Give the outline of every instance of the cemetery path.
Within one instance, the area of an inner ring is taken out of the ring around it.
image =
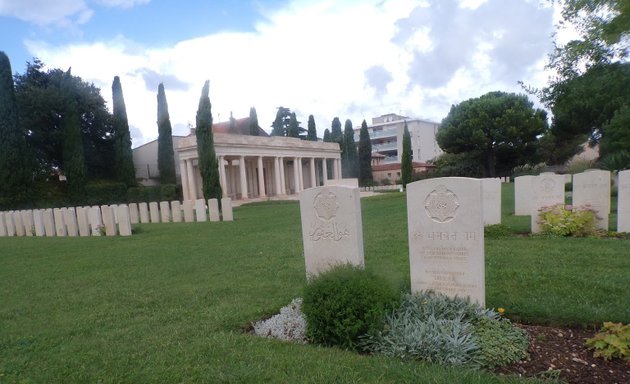
[[[530,341],[529,359],[520,362],[509,366],[498,368],[495,373],[515,374],[529,377],[538,376],[552,377],[559,372],[560,379],[570,383],[591,384],[616,383],[621,384],[630,383],[630,365],[618,359],[606,361],[602,358],[595,358],[592,351],[586,349],[585,340],[593,337],[596,331],[570,328],[562,328],[528,325],[517,325],[528,332]]]

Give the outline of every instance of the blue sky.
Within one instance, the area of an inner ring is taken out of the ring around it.
[[[175,134],[187,134],[187,124],[194,123],[199,94],[205,80],[210,79],[210,94],[215,122],[227,120],[231,111],[235,117],[246,117],[251,106],[256,107],[261,126],[268,131],[277,106],[290,107],[305,124],[309,114],[314,115],[320,137],[335,116],[359,126],[363,120],[391,112],[440,122],[452,105],[494,90],[522,93],[518,80],[534,86],[543,86],[549,74],[544,70],[545,58],[551,51],[558,11],[536,0],[251,0],[166,1],[159,0],[0,0],[0,49],[9,55],[14,72],[24,72],[25,62],[37,56],[50,68],[72,68],[73,73],[98,86],[110,106],[113,76],[121,77],[134,146],[157,137],[156,114],[157,84],[164,82]]]

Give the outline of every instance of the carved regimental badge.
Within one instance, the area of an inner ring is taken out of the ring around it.
[[[541,191],[544,193],[550,193],[554,190],[555,184],[556,184],[554,180],[550,178],[545,178],[541,181],[540,185]]]
[[[437,188],[428,194],[425,200],[425,211],[431,219],[439,223],[445,223],[450,221],[456,217],[456,212],[459,206],[457,196],[443,185],[439,185]]]
[[[316,195],[314,199],[314,207],[317,217],[322,220],[328,221],[335,217],[339,206],[337,202],[337,196],[328,190],[324,190]]]

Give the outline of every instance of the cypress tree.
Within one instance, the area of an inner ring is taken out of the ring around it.
[[[316,126],[313,115],[309,115],[308,122],[307,140],[310,141],[317,141],[317,135]]]
[[[28,200],[31,181],[30,159],[28,154],[25,137],[20,127],[11,67],[8,56],[0,50],[0,210],[10,208],[17,208]]]
[[[260,126],[259,128],[257,113],[255,107],[251,107],[250,109],[249,120],[249,129],[250,135],[255,136],[259,136],[259,132]]]
[[[323,138],[323,142],[332,142],[330,130],[327,127],[324,132]],[[326,177],[328,179],[330,179],[332,174],[332,164],[333,164],[332,160],[326,160],[327,170],[328,171]]]
[[[288,138],[289,137],[299,138],[299,126],[296,115],[293,111],[290,116],[289,126],[287,134]]]
[[[329,128],[325,129],[323,137],[323,142],[332,142],[330,130],[328,129]]]
[[[406,185],[412,181],[413,166],[412,165],[412,156],[411,139],[407,124],[405,120],[404,125],[403,139],[402,146],[401,171],[401,179],[403,187],[406,189]]]
[[[331,142],[336,142],[340,144],[341,145],[343,138],[343,134],[341,128],[341,123],[338,117],[335,117],[332,122],[331,127]]]
[[[370,184],[373,179],[372,168],[371,164],[372,158],[371,156],[372,152],[372,148],[369,134],[367,124],[365,120],[363,120],[360,132],[358,153],[359,159],[359,181],[361,185]]]
[[[115,76],[112,86],[113,102],[113,120],[114,142],[115,167],[117,179],[130,187],[136,184],[135,179],[135,170],[133,160],[131,145],[131,140],[123,93],[119,77]]]
[[[342,177],[347,178],[354,178],[358,177],[358,159],[356,143],[354,139],[354,132],[351,120],[347,119],[345,122],[343,137],[342,152]]]
[[[160,175],[160,184],[176,184],[176,179],[175,164],[172,135],[172,128],[168,110],[168,106],[163,84],[161,82],[158,87],[158,93],[157,97],[158,109],[157,113],[158,117],[157,123],[158,125],[158,168]]]
[[[86,185],[86,170],[84,153],[81,130],[81,118],[78,108],[78,104],[72,84],[73,79],[69,69],[63,77],[62,88],[62,96],[64,100],[64,111],[62,117],[61,125],[63,137],[62,152],[64,173],[67,179],[69,199],[74,204],[83,202],[86,196],[85,183]]]
[[[205,199],[209,199],[214,198],[221,199],[222,195],[222,189],[220,183],[219,166],[214,147],[212,128],[213,122],[209,97],[209,82],[207,79],[202,89],[196,119],[196,133],[198,157],[199,168],[202,179],[203,193]]]
[[[233,134],[237,134],[236,121],[236,120],[233,116],[232,111],[230,111],[229,126],[229,132]]]

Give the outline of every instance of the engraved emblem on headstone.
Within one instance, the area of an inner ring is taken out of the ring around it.
[[[325,190],[315,196],[314,201],[314,207],[317,217],[325,221],[328,221],[335,217],[339,207],[336,195],[329,191]]]
[[[549,178],[546,178],[541,181],[540,186],[542,192],[547,193],[551,193],[554,189],[555,185],[555,181],[554,180]]]
[[[459,204],[457,197],[454,193],[443,185],[439,185],[437,188],[428,194],[425,200],[425,210],[428,216],[433,220],[440,223],[445,223],[450,221],[456,217],[456,214]]]

